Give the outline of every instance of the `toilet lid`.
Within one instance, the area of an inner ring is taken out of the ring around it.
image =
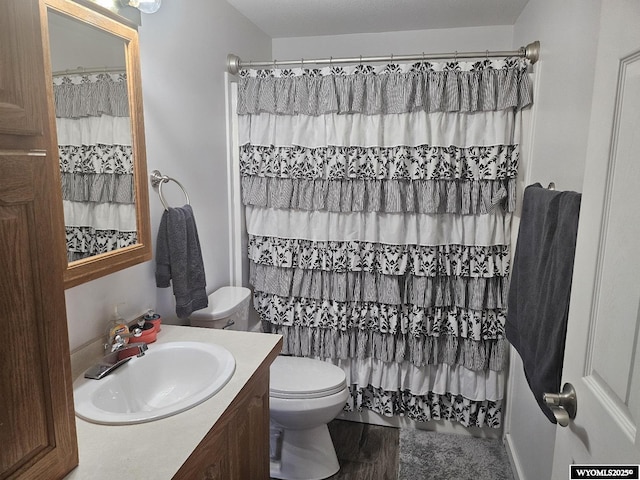
[[[226,286],[218,289],[208,296],[208,306],[203,309],[198,310],[189,316],[192,319],[210,321],[229,317],[238,306],[250,296],[251,292],[248,288],[242,287],[236,287]]]
[[[326,362],[307,358],[286,356],[278,356],[270,368],[270,396],[278,398],[317,398],[331,395],[339,392],[346,388],[346,374],[341,368]]]

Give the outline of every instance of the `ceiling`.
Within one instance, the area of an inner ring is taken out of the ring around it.
[[[446,28],[500,25],[513,25],[526,4],[529,0],[226,0],[234,7],[272,38],[347,34],[348,33],[369,33]]]

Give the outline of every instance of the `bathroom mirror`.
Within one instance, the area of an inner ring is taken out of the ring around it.
[[[59,158],[61,194],[63,205],[68,264],[65,274],[65,286],[68,288],[151,259],[150,227],[139,57],[138,35],[135,29],[111,17],[108,11],[102,12],[68,0],[44,0],[43,25],[48,37],[50,63],[48,67],[51,110],[56,112],[54,121]]]

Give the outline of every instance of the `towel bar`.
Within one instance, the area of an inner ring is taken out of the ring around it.
[[[162,190],[162,185],[167,182],[172,181],[176,183],[181,189],[185,197],[186,204],[190,205],[190,200],[185,188],[180,182],[173,178],[162,174],[157,170],[153,170],[150,176],[150,180],[153,187],[157,187],[160,200],[166,211],[169,207],[163,195]]]

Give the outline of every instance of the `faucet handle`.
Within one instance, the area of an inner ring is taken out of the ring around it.
[[[113,341],[111,347],[111,351],[114,352],[119,349],[123,347],[125,344],[125,339],[122,335],[118,334],[113,339]]]
[[[137,338],[142,335],[142,330],[139,328],[134,328],[133,332],[127,333],[121,333],[116,335],[113,339],[112,347],[111,351],[113,352],[125,346],[126,344],[126,339],[133,337]]]

